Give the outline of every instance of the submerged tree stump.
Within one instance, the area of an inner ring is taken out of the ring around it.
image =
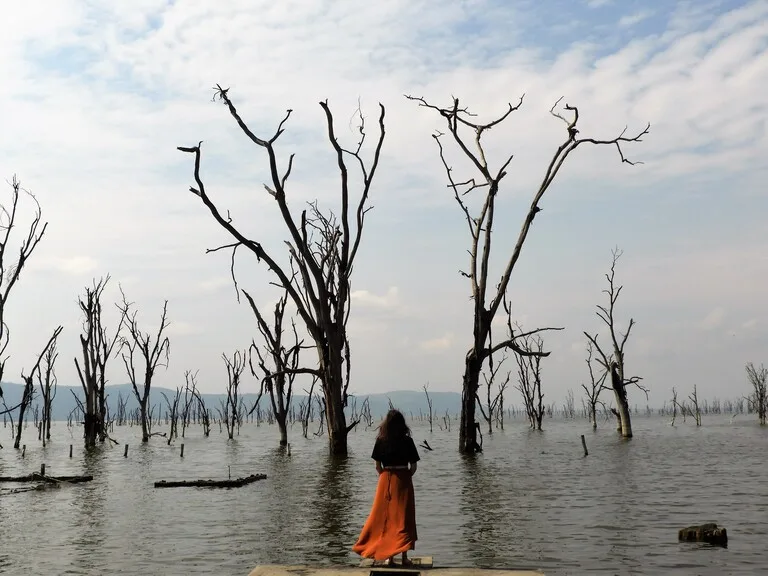
[[[700,525],[690,526],[679,530],[679,541],[694,542],[702,542],[720,546],[727,546],[727,530],[723,527],[718,527],[716,523],[709,523]]]
[[[231,488],[239,487],[261,480],[266,479],[266,474],[255,474],[247,477],[222,480],[196,480],[168,481],[162,480],[154,483],[154,488],[187,487]]]

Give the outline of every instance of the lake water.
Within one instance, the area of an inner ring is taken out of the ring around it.
[[[623,443],[609,424],[593,434],[586,420],[565,421],[547,420],[544,433],[530,432],[522,418],[507,422],[507,430],[484,436],[484,453],[471,461],[456,452],[457,430],[431,432],[418,422],[412,427],[418,445],[426,438],[434,451],[419,450],[422,458],[415,479],[419,541],[414,555],[432,555],[436,565],[542,569],[548,574],[758,574],[768,570],[768,428],[759,428],[754,417],[709,416],[700,429],[680,422],[673,429],[664,418],[634,416],[635,439]],[[1,429],[0,475],[26,474],[39,469],[42,461],[53,474],[93,474],[94,482],[41,492],[8,494],[9,483],[0,497],[0,574],[57,574],[247,575],[254,566],[264,563],[321,564],[355,564],[360,559],[349,551],[367,515],[378,476],[369,457],[375,431],[362,429],[350,435],[350,456],[344,463],[329,460],[325,437],[302,439],[299,425],[290,432],[291,457],[277,448],[277,429],[248,423],[231,443],[215,428],[207,439],[196,426],[187,432],[184,459],[160,437],[141,447],[138,428],[116,427],[114,437],[131,445],[125,459],[122,446],[104,447],[87,456],[82,449],[81,431],[57,422],[54,440],[43,450],[32,427],[26,430],[26,458],[11,448],[10,429]],[[153,481],[164,479],[226,478],[230,468],[232,477],[264,472],[269,478],[238,489],[153,489]],[[728,549],[676,542],[679,527],[711,521],[726,526],[730,537]],[[579,436],[586,436],[590,455],[584,459]],[[74,458],[68,458],[69,443],[75,444]]]

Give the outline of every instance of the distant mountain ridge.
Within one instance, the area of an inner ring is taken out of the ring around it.
[[[383,393],[350,395],[346,412],[350,416],[354,402],[360,410],[361,404],[368,398],[372,416],[377,419],[384,415],[389,408],[389,402],[409,416],[417,416],[421,413],[429,413],[426,397],[423,391],[411,391],[402,390]],[[77,405],[74,395],[83,400],[82,387],[58,386],[52,405],[52,420],[57,421],[65,421]],[[458,414],[460,409],[461,394],[456,392],[429,391],[433,414],[439,416],[445,415],[446,411],[452,415]],[[138,406],[131,384],[119,384],[106,387],[111,414],[116,412],[118,395],[128,399],[125,410],[134,411]],[[13,407],[20,401],[24,385],[4,382],[2,386],[4,399],[8,407]],[[171,400],[176,392],[168,388],[158,387],[152,389],[150,395],[150,405],[156,405],[163,415],[167,409],[163,393]],[[215,414],[215,409],[220,406],[220,402],[226,400],[226,393],[210,394],[200,393],[207,406]],[[35,404],[41,404],[38,389],[26,417],[32,419]],[[248,393],[241,396],[249,408],[256,400],[257,394]],[[266,412],[271,406],[269,398],[265,395],[260,402],[261,409]],[[294,395],[292,402],[297,409],[299,403],[306,399],[306,395]],[[11,414],[16,419],[17,410]]]

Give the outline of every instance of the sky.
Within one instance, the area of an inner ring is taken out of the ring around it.
[[[229,240],[193,194],[193,157],[175,149],[203,142],[203,175],[209,195],[242,231],[284,262],[286,233],[275,204],[262,187],[269,177],[265,153],[246,139],[222,104],[212,102],[213,85],[222,84],[255,134],[271,136],[288,107],[294,111],[276,148],[282,166],[296,154],[287,194],[295,212],[315,198],[325,207],[338,206],[339,180],[319,101],[328,99],[342,145],[355,144],[355,111],[360,105],[373,141],[379,102],[386,107],[386,138],[354,277],[350,334],[353,394],[429,387],[458,393],[472,328],[470,285],[458,272],[467,267],[469,238],[464,219],[448,187],[432,134],[444,128],[442,117],[403,98],[407,93],[447,107],[455,96],[482,119],[491,119],[525,94],[522,108],[484,137],[492,168],[514,153],[498,199],[491,278],[500,275],[547,163],[565,137],[565,125],[548,114],[555,101],[579,106],[581,137],[608,138],[652,124],[650,134],[623,150],[637,165],[622,164],[615,148],[582,146],[572,154],[545,196],[509,286],[514,320],[525,327],[564,326],[564,331],[544,335],[551,356],[542,362],[545,402],[558,402],[588,379],[584,331],[606,333],[596,314],[614,246],[623,249],[616,280],[624,286],[617,308],[620,327],[637,322],[626,348],[627,372],[642,377],[652,405],[662,405],[674,385],[685,396],[697,385],[701,398],[735,398],[748,393],[744,364],[768,362],[768,226],[768,132],[768,1],[498,0],[389,0],[375,3],[350,0],[176,0],[44,0],[7,6],[0,48],[0,176],[8,182],[15,174],[39,201],[49,228],[8,302],[6,320],[11,333],[5,380],[18,382],[58,324],[64,325],[57,368],[60,384],[78,385],[73,359],[78,354],[81,319],[76,299],[95,277],[112,274],[105,297],[107,325],[114,328],[119,284],[138,308],[143,328],[155,331],[164,299],[169,300],[171,363],[156,375],[156,385],[182,386],[184,370],[199,370],[199,387],[206,392],[224,391],[227,376],[222,356],[247,347],[259,332],[245,300],[238,304],[229,274],[229,254],[204,252]],[[239,282],[267,312],[279,295],[266,268],[242,250],[235,265]],[[128,381],[119,357],[107,371],[112,383]],[[446,147],[457,174],[470,175],[455,148]],[[33,205],[22,203],[19,223],[29,222]],[[632,389],[629,402],[645,406],[645,395]],[[10,186],[2,183],[0,203],[10,200]],[[520,404],[515,391],[509,391],[506,404]],[[249,376],[243,388],[254,391],[258,383]],[[302,362],[313,366],[317,358],[307,352]]]

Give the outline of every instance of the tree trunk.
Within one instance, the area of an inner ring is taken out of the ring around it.
[[[142,443],[145,443],[149,441],[149,432],[147,422],[147,397],[140,404],[140,414],[142,430]]]
[[[95,447],[98,430],[97,415],[96,417],[95,410],[96,404],[94,390],[89,388],[86,392],[84,422],[84,433],[85,447],[90,448]]]
[[[633,437],[631,422],[630,411],[628,403],[622,370],[614,364],[611,373],[611,380],[617,404],[617,408],[619,419],[619,431],[623,437],[628,439]]]
[[[18,416],[17,429],[15,436],[14,449],[19,449],[21,440],[23,426],[25,413],[27,406],[27,394],[25,390],[22,401],[19,407],[19,412]]]
[[[287,437],[286,415],[285,414],[281,415],[276,415],[276,419],[280,435],[279,446],[286,446],[288,442]]]
[[[91,448],[96,446],[97,431],[96,416],[92,413],[87,412],[84,416],[84,439],[86,448]]]
[[[597,429],[596,414],[596,406],[592,405],[590,410],[591,410],[590,416],[591,418],[593,431]]]
[[[481,370],[482,362],[473,350],[468,353],[465,364],[465,371],[463,381],[462,403],[459,436],[459,452],[465,454],[474,454],[482,450],[477,442],[475,420],[475,410],[476,396],[479,386],[479,378]]]
[[[98,403],[99,423],[98,436],[99,434],[99,441],[103,443],[106,439],[107,435],[106,425],[107,427],[106,419],[107,415],[105,391],[103,386],[99,386],[97,399]]]
[[[328,349],[324,350],[323,359],[321,366],[323,373],[323,389],[326,407],[326,423],[329,440],[330,455],[335,456],[347,456],[347,429],[342,397],[344,383],[343,379],[342,354],[342,346],[333,346],[335,341],[342,342],[341,338],[328,337]]]

